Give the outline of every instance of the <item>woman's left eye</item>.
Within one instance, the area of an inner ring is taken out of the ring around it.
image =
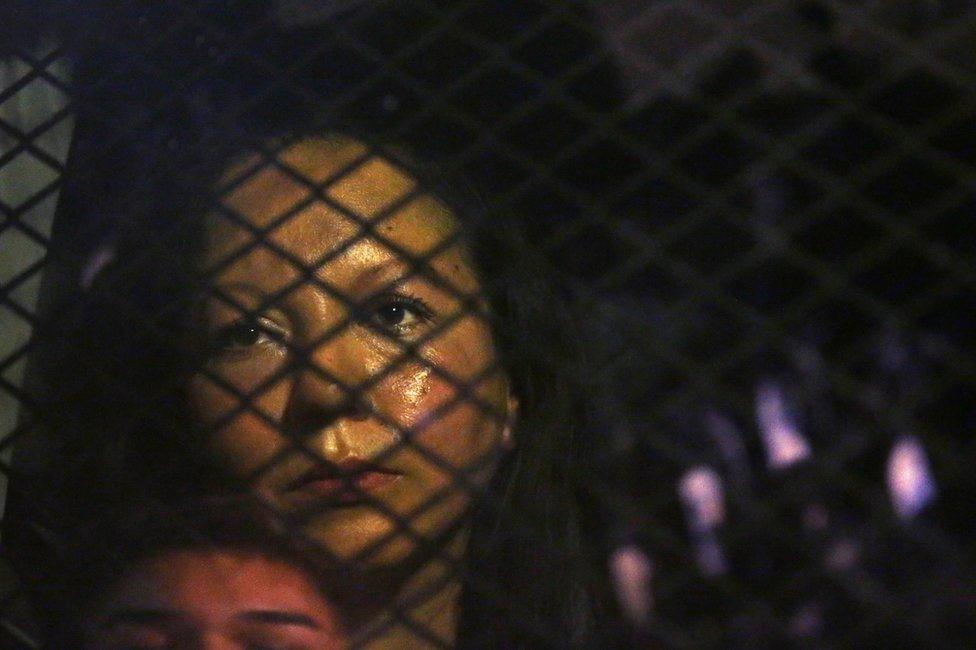
[[[372,324],[384,330],[400,334],[405,333],[430,320],[434,314],[423,301],[416,297],[395,295],[380,298],[369,303],[364,311],[366,316]]]

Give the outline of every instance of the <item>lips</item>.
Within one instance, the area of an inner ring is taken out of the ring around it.
[[[324,464],[317,465],[301,475],[285,487],[285,494],[299,506],[351,506],[367,503],[372,493],[400,479],[403,474],[361,459],[350,458],[333,464]]]

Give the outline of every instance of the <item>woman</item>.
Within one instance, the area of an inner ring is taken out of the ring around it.
[[[43,454],[58,460],[37,484],[62,488],[51,501],[49,526],[62,531],[106,508],[225,491],[253,491],[332,557],[332,598],[355,634],[396,644],[416,641],[415,629],[431,629],[445,645],[534,647],[585,642],[591,627],[591,601],[583,570],[574,476],[578,459],[587,457],[583,406],[570,321],[493,192],[511,185],[511,159],[477,139],[477,128],[412,85],[361,83],[383,67],[363,71],[359,48],[323,47],[321,32],[300,30],[266,41],[246,36],[261,57],[303,61],[300,90],[276,80],[259,64],[246,75],[227,70],[204,83],[146,90],[157,78],[195,68],[178,56],[153,59],[153,74],[108,86],[108,97],[87,97],[100,108],[149,104],[156,113],[133,137],[111,139],[93,126],[104,114],[80,121],[60,224],[83,223],[102,240],[107,255],[92,257],[88,245],[66,279],[85,278],[83,292],[60,300],[61,329],[48,339],[46,382],[61,448]],[[533,77],[500,76],[500,93],[481,80],[468,108],[488,124],[503,118],[504,97],[545,99],[548,89]],[[403,43],[406,28],[420,40],[433,25],[405,6],[399,19],[351,20],[357,38],[387,52]],[[413,78],[453,80],[463,60],[431,53],[410,64]],[[576,43],[547,31],[527,53],[546,62],[551,46]],[[556,124],[546,102],[517,136],[535,142],[538,121]],[[543,138],[555,151],[578,134],[560,126]],[[538,219],[564,218],[559,202],[543,200]],[[36,521],[36,495],[22,503]],[[115,260],[103,269],[89,262],[109,256]],[[130,58],[102,56],[97,67]],[[486,4],[485,16],[511,18]],[[208,53],[210,41],[185,38]],[[306,62],[317,51],[320,69]]]
[[[145,216],[116,242],[115,262],[98,272],[82,300],[83,308],[54,352],[53,383],[75,387],[94,350],[101,380],[58,400],[63,430],[75,429],[54,472],[64,491],[54,502],[59,511],[82,521],[94,510],[226,490],[254,492],[333,559],[327,572],[332,601],[355,638],[384,647],[566,645],[586,640],[591,612],[581,564],[579,523],[571,474],[582,447],[577,436],[583,417],[577,395],[570,326],[510,223],[484,209],[477,196],[399,145],[382,147],[348,129],[281,130],[277,127],[202,145],[191,184],[181,176],[190,162],[156,161],[147,176],[169,188],[152,196],[178,196],[178,202],[140,202]]]
[[[203,265],[209,281],[200,329],[207,362],[190,380],[186,392],[191,411],[202,426],[205,456],[237,484],[249,486],[279,512],[301,521],[305,534],[336,559],[336,601],[344,602],[353,627],[366,633],[385,622],[390,604],[414,600],[409,616],[446,645],[455,643],[463,561],[472,533],[467,515],[506,452],[516,447],[519,396],[499,358],[491,327],[493,316],[453,210],[399,164],[347,135],[302,136],[281,148],[271,166],[258,154],[244,155],[220,179],[235,186],[205,221]],[[419,640],[409,626],[382,633],[390,647],[405,647]],[[325,183],[322,200],[315,198],[309,187]]]

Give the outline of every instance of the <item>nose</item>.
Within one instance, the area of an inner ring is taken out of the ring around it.
[[[299,346],[293,356],[292,382],[282,419],[282,425],[286,433],[298,437],[308,437],[325,428],[341,417],[362,419],[369,411],[364,398],[357,389],[362,373],[359,367],[362,363],[355,349],[355,342],[346,328],[323,340],[313,340],[303,347]]]

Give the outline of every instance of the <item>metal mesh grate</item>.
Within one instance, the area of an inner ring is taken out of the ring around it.
[[[182,527],[214,548],[251,548],[257,541],[199,513],[181,523],[187,504],[259,505],[254,526],[280,526],[300,550],[277,559],[322,573],[347,643],[487,647],[750,647],[779,644],[962,643],[972,635],[971,479],[973,404],[973,78],[969,41],[976,16],[964,2],[677,2],[283,1],[12,3],[0,70],[1,467],[6,478],[2,623],[10,647],[33,647],[93,618],[140,559],[199,542],[159,542]],[[131,547],[104,552],[108,532],[157,512],[177,525],[128,530]]]

